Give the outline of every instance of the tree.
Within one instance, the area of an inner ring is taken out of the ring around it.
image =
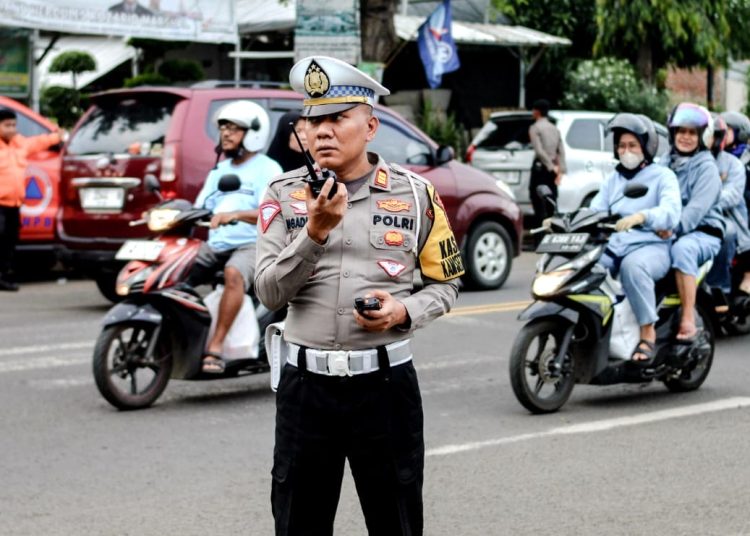
[[[745,58],[750,51],[750,39],[744,27],[750,13],[750,3],[746,0],[596,0],[597,37],[594,49],[596,54],[604,56],[615,54],[635,62],[639,73],[645,81],[653,81],[657,70],[667,65],[675,65],[683,67],[726,65],[730,57]]]
[[[73,89],[77,91],[77,75],[81,73],[96,70],[96,63],[94,59],[89,53],[81,51],[66,51],[55,57],[50,66],[49,72],[54,73],[63,73],[70,72],[72,75],[72,81]]]

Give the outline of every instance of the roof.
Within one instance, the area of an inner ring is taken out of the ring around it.
[[[79,89],[86,86],[125,62],[132,59],[136,53],[134,48],[126,44],[126,37],[74,36],[66,36],[58,39],[39,65],[39,70],[42,87],[55,86],[72,87],[72,78],[70,73],[49,73],[49,69],[52,62],[60,53],[67,51],[85,51],[91,54],[96,62],[96,70],[78,74],[76,83]],[[40,44],[43,50],[48,44],[50,39],[43,39]]]
[[[556,36],[521,26],[514,26],[498,24],[488,24],[459,21],[454,19],[451,26],[451,30],[454,41],[458,44],[464,44],[527,47],[538,46],[571,46],[571,40]],[[396,33],[403,40],[416,41],[419,26],[425,21],[424,17],[396,15],[395,20]]]

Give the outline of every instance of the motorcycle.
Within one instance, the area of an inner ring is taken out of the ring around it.
[[[679,329],[681,303],[672,272],[656,284],[657,322],[656,358],[651,366],[644,368],[629,359],[615,358],[610,351],[616,305],[623,297],[619,282],[597,262],[604,252],[618,215],[581,208],[575,212],[551,217],[548,231],[536,251],[541,254],[532,286],[534,301],[518,317],[526,322],[515,339],[511,352],[509,369],[512,388],[518,401],[531,412],[537,414],[554,412],[561,408],[569,398],[576,383],[598,385],[660,381],[672,392],[694,391],[705,381],[711,368],[714,352],[714,330],[707,310],[711,303],[710,293],[703,282],[710,266],[701,266],[696,304],[696,326],[701,333],[692,344],[676,343],[674,338]],[[643,197],[648,188],[640,184],[629,184],[623,195],[632,198]],[[540,195],[552,203],[548,187],[540,186]],[[546,231],[544,226],[531,233]]]
[[[157,179],[146,177],[146,187],[160,197],[160,202],[147,212],[144,219],[130,223],[131,226],[146,224],[155,235],[151,240],[133,240],[125,242],[116,255],[118,259],[128,261],[117,277],[116,292],[124,299],[111,308],[104,319],[93,353],[93,373],[98,390],[109,403],[121,410],[147,408],[162,394],[170,378],[189,380],[219,379],[269,371],[263,338],[266,326],[284,319],[287,310],[270,311],[251,294],[260,335],[256,357],[251,357],[228,360],[223,374],[207,374],[202,372],[202,361],[211,323],[211,313],[198,292],[185,282],[203,241],[193,236],[196,227],[208,227],[211,211],[196,208],[185,199],[161,199]],[[223,192],[239,189],[239,178],[235,175],[226,175],[219,180],[219,190]],[[221,280],[218,273],[213,284]]]
[[[725,333],[729,335],[744,335],[750,333],[750,297],[738,289],[744,275],[732,268],[732,291],[728,294],[718,287],[711,287],[710,292],[713,305],[708,310],[715,333]]]

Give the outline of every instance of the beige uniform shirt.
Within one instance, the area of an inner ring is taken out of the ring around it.
[[[428,181],[370,153],[368,157],[375,166],[367,182],[348,198],[348,208],[341,222],[330,233],[326,243],[321,246],[309,238],[306,230],[307,214],[303,179],[308,175],[305,167],[289,172],[271,181],[260,209],[255,292],[265,305],[273,310],[289,304],[284,337],[287,341],[312,348],[330,350],[354,350],[372,348],[408,338],[411,332],[450,310],[458,294],[457,278],[464,273],[460,254],[437,193]],[[376,289],[385,290],[405,305],[412,323],[406,330],[393,328],[382,333],[368,332],[358,325],[353,317],[354,299]],[[421,266],[424,287],[415,293],[413,286],[414,270]],[[415,200],[409,174],[419,197]],[[418,210],[422,215],[418,237]]]
[[[559,130],[546,117],[538,120],[529,128],[529,137],[535,153],[535,157],[551,172],[554,171],[554,165],[560,165],[560,173],[565,173],[566,169],[564,147]]]

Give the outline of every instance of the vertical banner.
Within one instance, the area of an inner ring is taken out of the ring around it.
[[[11,97],[24,99],[29,97],[30,90],[31,54],[30,31],[24,29],[0,28],[0,94]]]
[[[418,46],[420,56],[424,65],[426,76],[430,87],[434,89],[440,86],[443,74],[457,70],[460,66],[456,46],[451,33],[451,26],[452,22],[450,0],[445,0],[442,4],[438,6],[420,27],[418,33]]]
[[[297,21],[295,29],[295,61],[311,55],[327,55],[355,65],[359,62],[361,53],[359,0],[297,0]]]

